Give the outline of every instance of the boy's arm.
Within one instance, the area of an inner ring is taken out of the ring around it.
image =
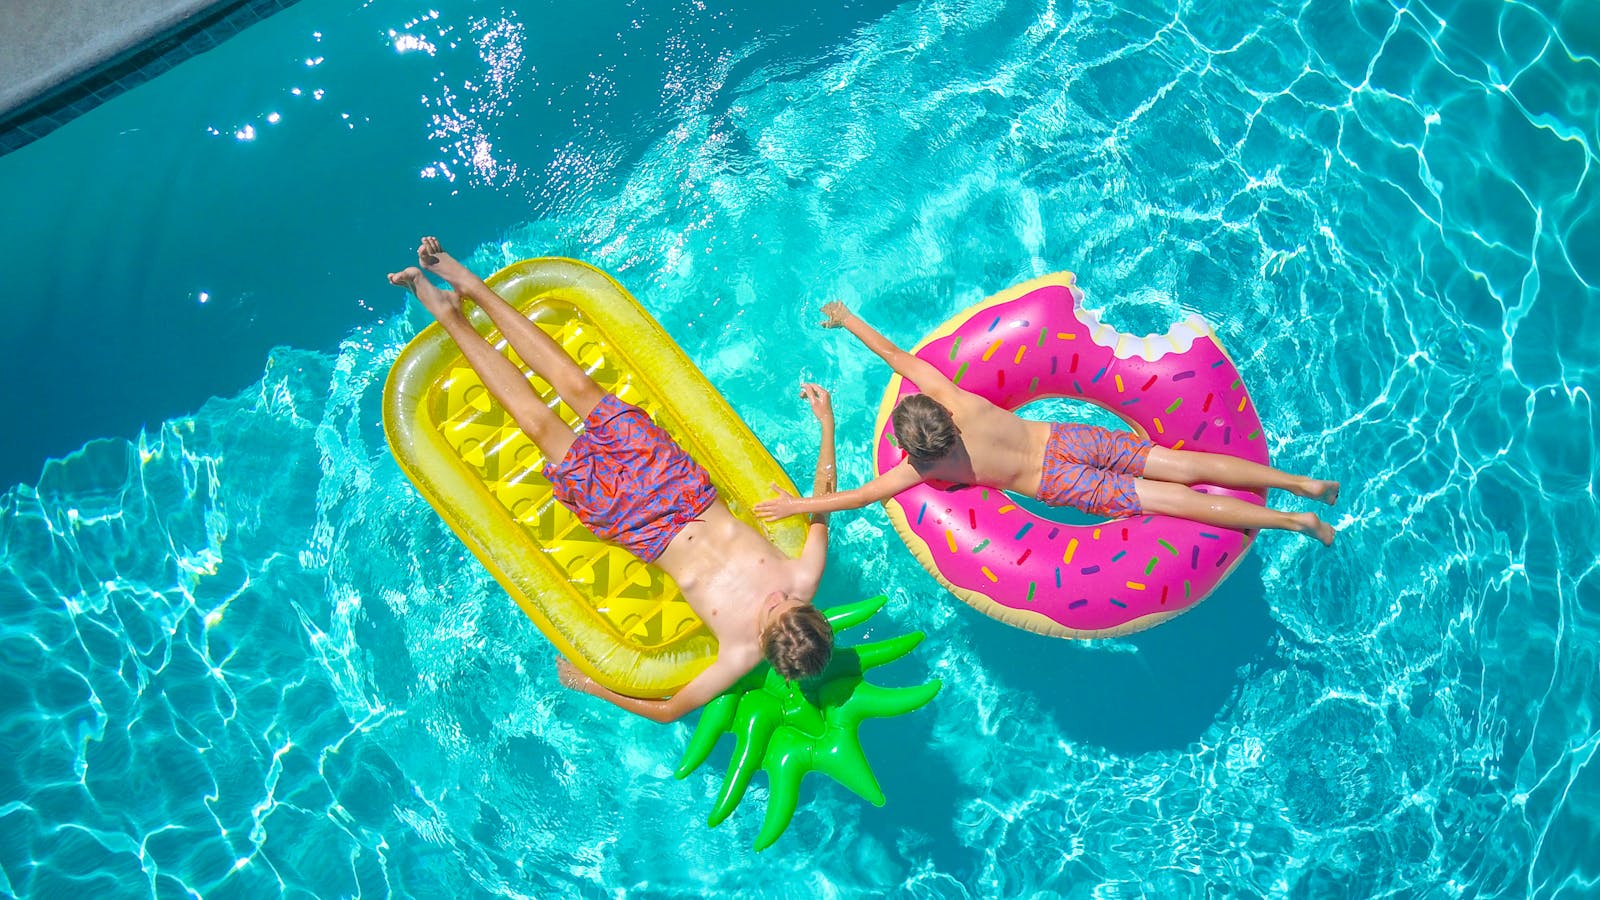
[[[827,317],[823,324],[825,328],[844,328],[890,365],[896,373],[915,384],[917,388],[948,409],[960,402],[965,393],[933,365],[900,348],[839,302],[835,301],[824,305],[823,312]]]
[[[813,483],[813,496],[828,496],[837,491],[835,429],[830,396],[826,390],[815,384],[803,384],[802,393],[809,401],[821,427],[821,436]],[[806,542],[799,560],[802,572],[813,585],[819,583],[825,566],[829,536],[829,518],[826,510],[820,510],[812,514]]]
[[[803,384],[802,393],[810,402],[820,425],[821,435],[813,482],[813,495],[828,495],[837,492],[835,425],[831,404],[831,397],[826,390],[815,384]],[[827,525],[827,511],[819,510],[812,516],[813,524]]]
[[[905,461],[887,473],[860,487],[847,492],[838,492],[835,467],[834,421],[829,393],[815,384],[803,384],[801,394],[809,400],[823,430],[811,498],[798,498],[773,484],[777,496],[757,503],[753,510],[762,520],[769,521],[797,514],[811,514],[812,522],[801,562],[814,569],[816,577],[820,579],[826,548],[827,514],[833,511],[859,508],[894,495],[921,481],[922,477]],[[809,559],[814,547],[817,559]]]
[[[690,712],[700,708],[735,684],[754,665],[746,665],[720,653],[715,661],[669,699],[642,699],[621,694],[600,685],[579,670],[563,657],[558,657],[557,666],[561,682],[568,687],[606,700],[623,709],[662,723],[675,721]]]
[[[796,497],[774,486],[778,496],[759,502],[754,508],[757,515],[767,521],[798,514],[824,514],[835,511],[860,508],[889,498],[923,481],[922,477],[906,459],[888,472],[855,489],[802,498]]]

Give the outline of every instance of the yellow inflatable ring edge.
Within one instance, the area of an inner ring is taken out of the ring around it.
[[[384,395],[384,429],[397,463],[423,496],[562,654],[603,686],[637,697],[667,696],[677,691],[715,658],[717,644],[668,576],[618,547],[599,541],[551,496],[537,449],[486,394],[449,336],[434,322],[409,342],[391,368]],[[798,555],[805,541],[806,524],[794,517],[774,523],[755,523],[748,511],[775,483],[793,492],[788,476],[732,408],[642,306],[608,274],[586,263],[562,257],[515,262],[486,279],[489,286],[563,345],[604,388],[643,408],[709,471],[723,501],[792,557]],[[485,314],[468,303],[468,320],[496,346],[502,341]],[[533,385],[570,425],[578,419],[541,378]]]

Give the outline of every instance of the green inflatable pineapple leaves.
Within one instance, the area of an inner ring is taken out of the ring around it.
[[[723,734],[732,733],[737,739],[725,780],[707,823],[715,828],[738,806],[757,768],[766,770],[771,788],[765,819],[754,846],[758,852],[773,844],[788,826],[797,806],[800,784],[806,773],[820,770],[874,805],[882,806],[886,800],[859,742],[858,728],[863,719],[903,715],[926,705],[943,686],[937,679],[912,687],[886,688],[865,681],[865,672],[905,656],[925,638],[920,631],[869,644],[836,649],[828,666],[819,676],[802,683],[786,681],[763,662],[717,699],[705,706],[675,775],[681,780],[704,763]],[[880,596],[823,611],[836,632],[861,624],[882,609],[887,597]]]

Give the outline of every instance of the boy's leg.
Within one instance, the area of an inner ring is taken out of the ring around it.
[[[1290,513],[1260,506],[1230,497],[1204,494],[1184,485],[1138,477],[1135,481],[1135,489],[1144,513],[1169,515],[1234,529],[1276,529],[1296,531],[1313,536],[1326,545],[1331,545],[1336,531],[1312,513]]]
[[[1185,485],[1201,483],[1241,489],[1264,488],[1280,488],[1300,496],[1319,500],[1329,504],[1336,502],[1340,485],[1337,481],[1320,480],[1292,474],[1267,466],[1219,453],[1174,450],[1158,446],[1151,449],[1146,461],[1143,478]]]
[[[539,447],[550,463],[559,462],[573,442],[576,434],[540,398],[521,370],[480,335],[461,312],[459,297],[453,292],[440,291],[414,266],[388,276],[391,283],[410,289],[443,326],[496,401],[510,413],[519,426]]]
[[[564,350],[537,325],[524,316],[491,289],[477,276],[442,250],[437,239],[431,236],[424,238],[418,249],[419,263],[430,272],[444,279],[465,297],[477,303],[489,316],[521,359],[538,375],[549,381],[561,398],[576,412],[580,419],[585,419],[606,394]]]

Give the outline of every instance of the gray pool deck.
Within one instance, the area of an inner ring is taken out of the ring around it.
[[[0,0],[0,154],[31,142],[118,93],[136,85],[213,46],[252,23],[292,4],[296,0]]]

